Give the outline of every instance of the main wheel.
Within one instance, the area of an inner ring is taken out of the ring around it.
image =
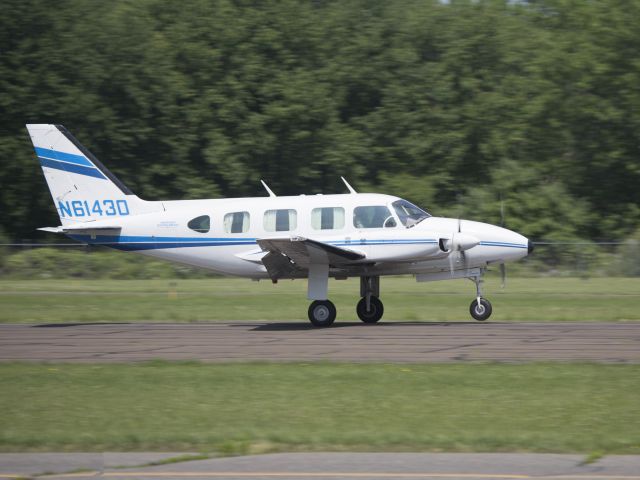
[[[479,321],[483,321],[487,319],[491,316],[492,312],[492,307],[490,302],[484,298],[480,298],[480,303],[479,305],[477,299],[473,300],[470,306],[470,314],[474,319]]]
[[[328,300],[316,300],[311,303],[308,310],[308,318],[315,327],[328,327],[333,323],[336,317],[336,309],[333,303]]]
[[[357,314],[360,319],[365,323],[375,323],[379,321],[382,317],[384,312],[383,304],[378,297],[371,296],[370,301],[370,308],[368,311],[366,308],[366,298],[361,298],[357,305]]]

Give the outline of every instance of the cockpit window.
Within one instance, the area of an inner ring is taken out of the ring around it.
[[[400,220],[405,227],[410,227],[431,216],[430,214],[409,202],[401,199],[391,203]]]
[[[389,209],[385,206],[362,206],[354,208],[353,220],[355,228],[387,228],[396,227],[396,222]]]
[[[208,215],[204,215],[195,218],[189,221],[187,225],[190,229],[200,233],[208,233],[210,229],[210,218]]]

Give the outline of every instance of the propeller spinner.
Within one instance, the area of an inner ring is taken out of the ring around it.
[[[461,262],[465,269],[467,265],[465,251],[477,246],[481,242],[478,238],[472,235],[463,233],[461,231],[461,221],[459,218],[458,223],[458,232],[453,233],[450,239],[444,238],[440,238],[439,243],[440,249],[445,252],[449,252],[449,258],[450,270],[453,276],[454,266],[454,262]]]

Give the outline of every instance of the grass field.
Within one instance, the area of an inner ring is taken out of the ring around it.
[[[640,454],[640,366],[577,364],[479,365],[221,364],[173,363],[158,362],[134,365],[0,364],[0,451],[67,450],[155,450],[242,453],[289,450],[525,451],[631,453]]]
[[[134,365],[0,364],[0,451],[73,450],[175,450],[233,454],[288,450],[527,451],[640,454],[640,365],[551,364],[501,365],[283,364],[215,364],[153,362]],[[158,280],[52,280],[0,281],[0,322],[159,322],[281,320],[306,321],[306,281],[259,283],[236,279]],[[494,321],[640,321],[640,279],[510,279],[504,291],[495,277],[488,277],[485,294],[494,303]],[[469,280],[418,284],[409,277],[381,279],[387,321],[469,321],[468,306],[475,292]],[[330,283],[330,296],[339,309],[338,321],[354,321],[359,287],[357,279]]]
[[[272,321],[307,321],[306,280],[282,281],[274,286],[269,281],[254,282],[241,279],[220,278],[199,280],[0,280],[0,322],[124,322],[137,321],[168,322],[261,320]],[[510,279],[503,291],[496,276],[488,276],[484,294],[493,303],[494,311],[491,321],[640,321],[640,278],[593,278],[589,279],[557,278]],[[475,287],[469,280],[459,280],[418,284],[412,277],[386,277],[381,279],[381,297],[385,305],[385,321],[470,321],[468,307],[475,294]],[[359,284],[357,279],[330,282],[330,297],[338,308],[338,321],[357,321],[355,306],[359,296]]]

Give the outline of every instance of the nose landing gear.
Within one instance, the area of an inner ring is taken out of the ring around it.
[[[470,314],[474,319],[479,321],[483,321],[490,317],[492,311],[492,307],[489,301],[483,298],[480,298],[473,300],[470,306]]]
[[[483,321],[487,319],[491,316],[492,312],[492,307],[489,301],[482,297],[482,293],[481,288],[482,279],[480,275],[469,278],[475,283],[476,287],[476,298],[471,302],[470,309],[470,314],[474,319],[479,321]]]

